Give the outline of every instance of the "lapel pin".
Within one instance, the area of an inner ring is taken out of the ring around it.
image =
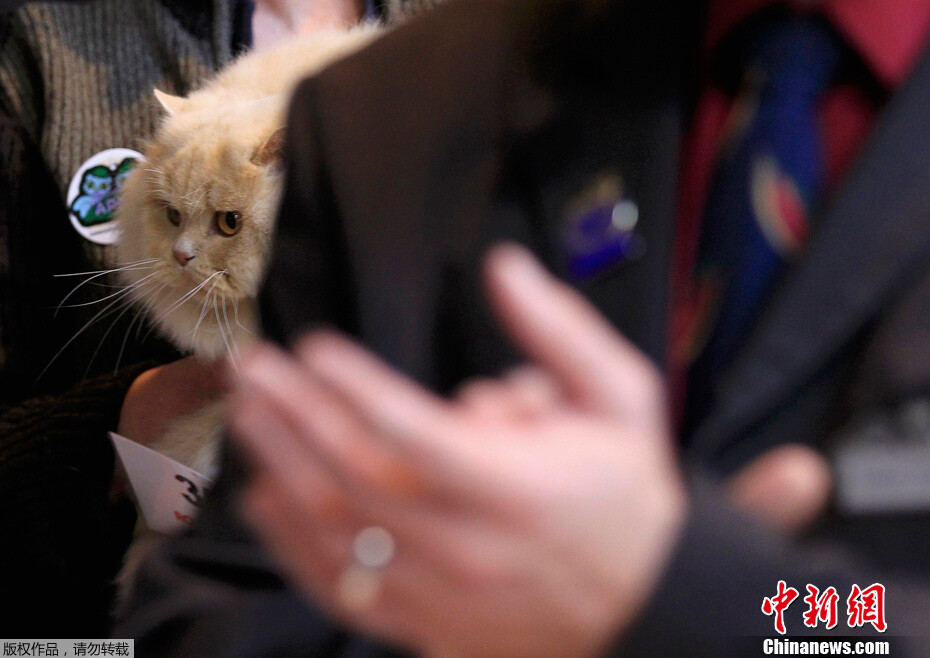
[[[575,279],[586,279],[603,273],[609,269],[635,258],[641,253],[644,245],[641,238],[635,231],[640,218],[639,208],[634,201],[624,198],[622,179],[617,174],[602,175],[586,187],[567,204],[561,237],[568,275]]]

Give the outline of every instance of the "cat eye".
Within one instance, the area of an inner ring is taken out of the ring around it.
[[[167,206],[166,211],[167,217],[170,223],[175,226],[179,226],[181,222],[181,216],[179,211],[171,206]]]
[[[241,213],[234,211],[218,212],[215,215],[217,226],[221,233],[226,236],[232,236],[240,231],[242,220]]]

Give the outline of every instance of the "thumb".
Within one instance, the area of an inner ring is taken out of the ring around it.
[[[557,379],[570,399],[593,411],[614,415],[631,424],[655,426],[656,421],[666,422],[664,390],[660,375],[649,359],[614,329],[600,313],[576,291],[552,277],[526,249],[512,244],[493,248],[486,260],[486,285],[491,304],[505,329],[523,351]]]

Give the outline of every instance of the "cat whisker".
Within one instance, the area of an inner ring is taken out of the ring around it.
[[[197,332],[203,321],[208,313],[208,305],[211,294],[215,294],[214,291],[220,279],[216,279],[204,299],[202,306],[200,315],[191,335],[192,342],[196,337]]]
[[[151,295],[154,299],[159,294],[168,286],[168,282],[165,282],[161,287],[151,293]],[[144,323],[145,322],[140,322],[137,327],[135,338],[138,342]],[[154,328],[153,324],[150,330]],[[147,332],[146,336],[149,334]]]
[[[214,295],[214,313],[217,321],[217,325],[226,348],[229,359],[232,366],[235,371],[238,372],[238,364],[237,359],[230,346],[230,343],[223,328],[220,318],[217,303],[217,299]]]
[[[208,312],[208,305],[212,291],[212,289],[205,297],[202,303],[201,311],[197,321],[191,333],[191,339],[192,343],[196,339],[196,335],[202,323]]]
[[[127,287],[127,288],[108,296],[108,300],[112,300],[100,313],[104,313],[118,303],[126,303],[128,300],[135,287]],[[98,319],[102,319],[99,314],[94,316],[91,320]]]
[[[99,341],[89,361],[84,373],[83,377],[86,378],[94,362],[107,337],[116,326],[124,315],[134,307],[130,301],[125,304],[125,308],[117,315]],[[156,283],[156,281],[149,281],[150,284]],[[141,288],[144,289],[147,285],[147,284]]]
[[[128,269],[134,266],[147,264],[162,260],[159,258],[150,258],[133,262],[125,263],[118,263],[116,268],[92,271],[69,273],[62,273],[54,275],[55,278],[79,276],[97,274],[103,274]]]
[[[100,277],[116,272],[131,270],[146,270],[156,268],[156,262],[161,259],[156,258],[111,269],[88,273],[76,273],[72,275],[93,274],[87,279],[86,279],[73,288],[61,301],[55,311],[55,317],[57,317],[57,313],[64,305],[66,301],[85,285]],[[58,276],[73,276],[70,274],[57,275]]]
[[[223,309],[223,313],[224,319],[228,332],[237,360],[239,360],[241,356],[237,341],[233,339],[233,331],[229,321],[225,295],[221,294],[222,298],[221,304]]]
[[[123,291],[123,297],[118,297],[114,299],[102,309],[100,310],[77,331],[56,353],[42,371],[38,375],[36,381],[38,382],[45,374],[63,352],[80,336],[92,325],[98,320],[105,316],[106,313],[125,300],[125,296],[131,291]]]
[[[114,368],[114,375],[118,370],[128,342],[129,335],[132,330],[132,324],[137,323],[135,339],[138,340],[145,320],[145,314],[140,312],[127,328],[116,360],[116,364]],[[164,288],[168,286],[168,282],[164,282],[161,286],[150,293],[152,297],[157,296]]]
[[[100,299],[89,302],[67,305],[60,304],[56,309],[56,315],[63,308],[75,308],[89,306],[101,303],[107,301],[112,298],[124,295],[128,293],[161,272],[157,271],[147,275],[141,279],[125,286],[122,286],[120,290]]]
[[[88,283],[95,288],[118,289],[123,289],[128,286],[121,284],[108,284],[95,281]]]
[[[179,299],[166,310],[156,318],[152,324],[152,329],[146,334],[146,338],[158,324],[162,320],[193,297],[198,292],[204,288],[211,280],[225,272],[225,270],[215,272]]]
[[[118,373],[120,364],[128,341],[128,338],[132,330],[133,325],[138,322],[141,326],[141,321],[144,316],[143,313],[138,313],[130,322],[126,329],[114,367],[113,374],[115,375]]]
[[[239,300],[234,298],[234,320],[236,325],[250,335],[254,335],[253,331],[246,327],[240,322],[239,315]]]
[[[197,201],[190,204],[193,205],[197,205],[205,196],[207,192],[207,186],[208,185],[204,184],[192,190],[185,195],[180,198],[186,202],[190,202],[196,195]]]
[[[163,185],[164,172],[161,168],[151,165],[146,168],[144,173],[146,181],[156,186]]]

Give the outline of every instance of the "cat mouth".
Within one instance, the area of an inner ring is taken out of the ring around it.
[[[191,299],[201,299],[212,293],[217,293],[224,295],[229,295],[228,285],[221,285],[228,280],[228,272],[224,270],[218,270],[206,276],[186,271],[181,272],[171,287],[177,292]]]
[[[198,286],[208,281],[212,283],[222,280],[228,280],[229,276],[227,270],[217,270],[205,273],[201,271],[196,271],[185,268],[179,270],[177,274],[179,281],[184,285]]]

